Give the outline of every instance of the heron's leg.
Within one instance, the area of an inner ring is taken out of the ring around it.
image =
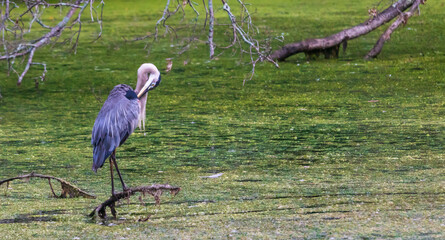
[[[115,154],[113,153],[111,157],[109,159],[110,163],[110,167],[111,181],[112,190],[111,191],[112,195],[114,195],[114,184],[113,173],[113,169],[112,156]]]
[[[115,156],[115,152],[114,150],[112,157],[113,155],[113,159],[115,167],[120,179],[123,189],[124,192],[127,188],[123,180],[119,170],[118,167],[117,162]]]

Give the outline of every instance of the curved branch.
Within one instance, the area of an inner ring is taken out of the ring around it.
[[[145,194],[143,195],[148,194],[154,197],[156,204],[160,205],[160,197],[163,193],[163,191],[170,191],[170,194],[174,196],[182,189],[179,187],[172,186],[168,184],[155,184],[150,186],[142,186],[130,188],[123,192],[116,193],[108,199],[95,208],[88,216],[93,217],[97,213],[98,217],[105,218],[106,216],[106,207],[109,207],[113,216],[116,217],[115,203],[121,199],[128,198],[138,192]]]
[[[382,25],[390,21],[401,14],[404,11],[413,5],[416,0],[399,0],[373,18],[366,21],[361,24],[324,38],[316,39],[308,39],[300,42],[288,44],[277,50],[270,55],[270,58],[282,61],[291,56],[292,55],[303,52],[309,52],[315,50],[322,50],[338,46],[342,43],[369,33]]]
[[[84,191],[79,188],[71,183],[70,183],[63,179],[48,175],[37,174],[37,173],[32,172],[29,174],[23,175],[16,177],[11,178],[2,180],[0,182],[0,186],[5,183],[9,184],[11,181],[19,179],[27,179],[35,177],[37,178],[48,179],[51,190],[54,196],[54,197],[61,198],[66,198],[68,194],[70,198],[78,197],[80,196],[86,198],[94,199],[97,197]],[[61,183],[62,192],[61,192],[60,196],[57,196],[52,188],[51,179],[53,179]]]

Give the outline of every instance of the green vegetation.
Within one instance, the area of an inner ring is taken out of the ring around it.
[[[46,181],[36,179],[26,182],[13,182],[8,189],[0,186],[0,238],[7,239],[170,238],[182,239],[213,238],[268,238],[439,239],[444,239],[445,176],[444,172],[445,114],[445,47],[443,13],[444,1],[429,1],[422,8],[422,15],[413,17],[405,27],[396,31],[377,60],[367,61],[361,59],[374,44],[381,30],[349,43],[348,52],[337,60],[305,61],[304,54],[293,57],[276,69],[270,64],[259,64],[254,79],[242,84],[251,67],[229,52],[209,62],[207,46],[199,46],[177,57],[175,44],[164,39],[154,46],[148,58],[142,42],[123,42],[122,35],[137,36],[151,30],[163,7],[161,1],[154,7],[141,0],[130,4],[107,1],[104,13],[104,37],[91,45],[95,26],[85,26],[77,56],[55,47],[39,50],[34,61],[47,62],[49,70],[47,80],[35,90],[32,77],[40,74],[38,66],[32,68],[20,87],[15,86],[16,76],[2,77],[0,87],[0,180],[33,171],[63,178],[96,195],[98,199],[53,199]],[[174,198],[164,195],[160,206],[155,206],[153,199],[145,198],[146,205],[141,205],[136,197],[118,207],[118,219],[99,220],[86,217],[94,207],[109,196],[110,186],[108,163],[95,174],[91,171],[92,151],[90,144],[91,130],[96,116],[112,87],[120,83],[135,85],[137,69],[142,62],[151,62],[164,69],[167,57],[174,57],[172,71],[164,75],[161,85],[149,95],[146,132],[136,131],[116,154],[124,179],[131,186],[165,183],[180,186],[183,190]],[[285,33],[287,43],[310,37],[320,37],[359,23],[367,18],[367,10],[375,1],[261,1],[254,2],[255,19],[261,30],[277,34]],[[227,19],[220,9],[217,14],[219,22]],[[222,172],[220,178],[200,178]],[[146,223],[137,221],[152,215]]]

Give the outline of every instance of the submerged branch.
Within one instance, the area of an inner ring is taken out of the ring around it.
[[[114,194],[108,199],[96,207],[89,215],[91,217],[95,216],[97,212],[98,217],[105,218],[106,216],[106,207],[109,207],[113,216],[116,217],[115,203],[122,199],[126,199],[138,192],[144,194],[148,194],[154,197],[156,204],[160,205],[160,198],[164,191],[169,191],[171,195],[175,196],[182,188],[173,186],[166,184],[155,184],[150,186],[142,186],[130,188],[123,192],[119,192]]]
[[[80,197],[89,198],[93,199],[97,197],[84,191],[79,188],[71,183],[63,179],[48,175],[37,174],[37,173],[32,172],[29,174],[23,175],[7,179],[1,180],[0,182],[0,186],[5,183],[10,184],[8,183],[14,180],[21,179],[37,178],[48,179],[50,188],[52,192],[54,197],[59,198],[66,198],[68,194],[69,198]],[[61,183],[61,186],[62,190],[60,195],[56,195],[53,188],[51,183],[51,179],[55,180]]]

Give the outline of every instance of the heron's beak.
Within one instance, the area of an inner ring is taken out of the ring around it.
[[[139,98],[140,98],[152,88],[153,88],[154,84],[153,83],[155,79],[154,78],[150,78],[152,79],[149,79],[142,89],[140,91],[137,96]]]

